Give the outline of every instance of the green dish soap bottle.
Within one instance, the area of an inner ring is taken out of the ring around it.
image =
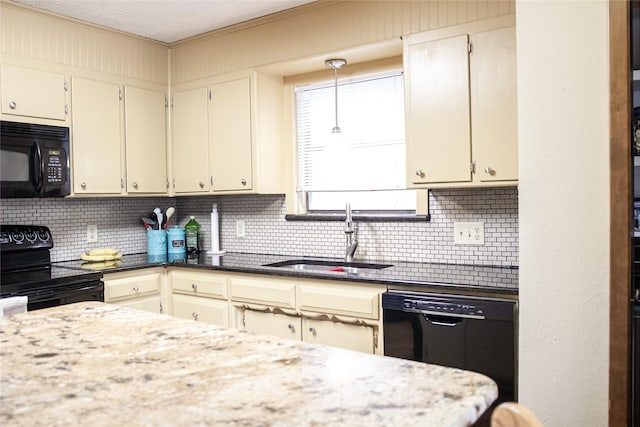
[[[200,230],[200,225],[196,221],[194,216],[190,216],[190,219],[185,226],[185,232],[186,248],[188,253],[194,253],[199,252],[198,238]]]

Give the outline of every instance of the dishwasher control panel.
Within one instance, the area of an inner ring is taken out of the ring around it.
[[[446,302],[426,300],[404,299],[403,306],[405,311],[418,312],[429,314],[456,315],[465,316],[484,317],[484,312],[483,308],[475,304],[468,304],[453,302]]]
[[[382,310],[451,317],[475,319],[512,320],[517,310],[517,302],[493,298],[474,297],[463,295],[452,295],[434,294],[419,292],[389,290],[382,294]]]

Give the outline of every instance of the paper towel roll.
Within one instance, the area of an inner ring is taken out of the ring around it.
[[[224,253],[224,251],[221,251],[219,245],[219,229],[218,216],[217,205],[215,202],[212,206],[211,217],[211,250],[207,253],[214,255],[219,255]]]

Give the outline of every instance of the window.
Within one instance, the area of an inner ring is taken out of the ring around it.
[[[297,143],[298,191],[307,193],[307,211],[343,210],[347,201],[351,203],[354,210],[397,211],[415,211],[416,202],[414,190],[405,190],[405,150],[403,89],[401,72],[397,71],[392,73],[376,74],[338,80],[338,123],[342,130],[341,134],[332,134],[331,130],[335,125],[335,90],[333,81],[296,88],[296,127]]]

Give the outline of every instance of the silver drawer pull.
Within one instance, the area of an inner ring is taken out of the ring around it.
[[[315,327],[310,327],[309,329],[309,333],[310,332],[315,336],[317,333],[317,331]]]
[[[292,331],[293,332],[295,332],[295,326],[292,324],[288,324],[288,329]]]
[[[419,168],[416,172],[416,176],[419,176],[417,177],[423,178],[425,176],[424,172],[420,169]]]
[[[133,288],[132,288],[134,292],[138,292],[139,290],[139,289],[138,285],[134,285]]]
[[[197,287],[198,287],[196,283],[192,283],[192,285],[191,286],[194,291],[197,291]]]
[[[12,109],[16,109],[17,105],[15,101],[11,101],[9,104],[10,108]]]
[[[246,186],[247,182],[248,181],[244,178],[242,178],[241,181],[240,181],[243,186]]]
[[[197,321],[198,319],[198,313],[196,312],[192,312],[192,315],[193,319]]]

